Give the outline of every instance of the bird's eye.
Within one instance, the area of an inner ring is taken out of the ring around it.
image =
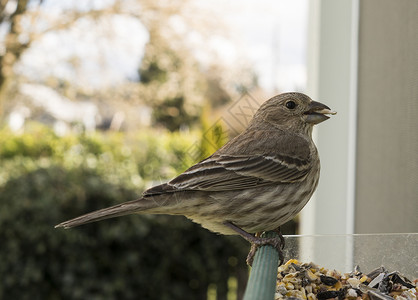
[[[287,101],[289,102],[285,102],[287,103],[285,104],[287,108],[292,110],[296,108],[297,104],[293,101]]]

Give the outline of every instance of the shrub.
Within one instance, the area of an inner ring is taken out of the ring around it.
[[[4,129],[0,131],[0,239],[2,243],[0,250],[0,299],[206,299],[208,285],[213,284],[218,285],[218,294],[225,296],[228,279],[232,277],[241,278],[240,283],[244,283],[246,274],[245,258],[249,245],[240,238],[218,236],[182,217],[164,216],[130,216],[87,225],[70,230],[54,229],[55,224],[83,213],[139,197],[143,189],[153,180],[164,179],[177,173],[185,166],[184,159],[191,159],[187,150],[194,140],[179,133],[142,133],[128,137],[115,133],[57,137],[47,128],[34,126],[27,133],[17,136]]]

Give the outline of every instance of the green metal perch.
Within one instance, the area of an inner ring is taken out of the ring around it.
[[[279,255],[276,249],[270,245],[264,245],[259,247],[254,257],[252,268],[245,292],[243,300],[274,300],[275,291],[276,291],[277,272],[279,261]],[[269,238],[278,236],[277,232],[268,232],[263,235]]]

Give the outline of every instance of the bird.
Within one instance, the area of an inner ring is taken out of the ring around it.
[[[246,262],[251,265],[257,247],[266,244],[274,246],[278,250],[282,264],[284,240],[279,230],[281,225],[294,218],[310,199],[318,184],[320,173],[320,161],[317,149],[312,138],[313,127],[337,113],[324,104],[314,101],[307,95],[295,91],[277,95],[264,102],[255,113],[245,130],[205,159],[199,162],[168,182],[150,188],[144,191],[141,198],[91,212],[61,223],[54,227],[69,228],[110,218],[131,214],[158,214],[183,215],[207,229],[213,232],[226,235],[239,235],[251,243],[252,247]],[[278,239],[261,237],[260,233],[275,230],[279,233]]]

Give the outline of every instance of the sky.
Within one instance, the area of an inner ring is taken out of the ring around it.
[[[236,42],[241,45],[244,54],[253,65],[259,77],[260,86],[269,91],[278,90],[282,91],[302,89],[306,86],[306,53],[308,4],[307,0],[262,0],[258,1],[250,0],[231,0],[225,1],[217,0],[208,2],[213,8],[218,10],[236,38]]]
[[[205,53],[207,47],[217,52],[226,66],[245,63],[252,66],[257,73],[260,86],[268,92],[303,90],[306,84],[306,62],[305,58],[308,0],[214,0],[210,1],[192,0],[199,13],[206,12],[218,18],[216,21],[228,31],[226,35],[213,34],[209,39],[194,43],[196,56],[203,61],[209,57]],[[34,79],[45,78],[52,76],[89,85],[94,88],[120,83],[127,79],[137,79],[137,70],[144,53],[144,48],[149,38],[146,28],[135,18],[123,16],[113,16],[103,20],[91,21],[82,18],[69,30],[58,35],[53,32],[46,34],[28,49],[16,69]],[[59,17],[65,7],[74,5],[74,1],[61,1],[45,0],[45,7],[49,14]],[[105,1],[89,1],[90,5],[98,7],[112,0]],[[78,65],[77,71],[69,67],[69,63]]]

